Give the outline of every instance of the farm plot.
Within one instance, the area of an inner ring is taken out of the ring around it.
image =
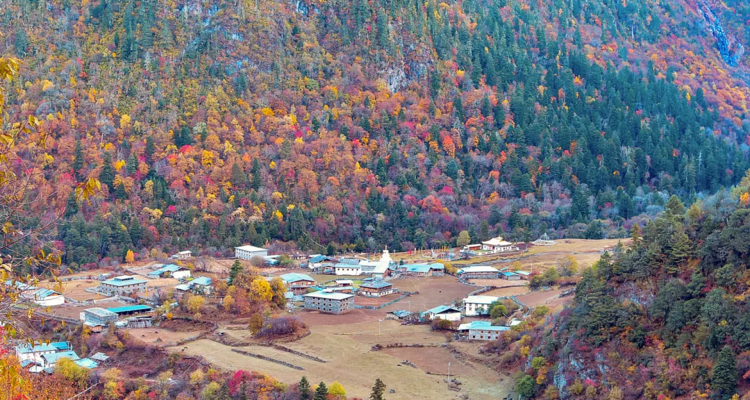
[[[196,337],[202,333],[202,331],[174,331],[166,329],[154,327],[150,327],[146,328],[142,328],[128,329],[127,331],[131,338],[135,339],[150,345],[154,345],[160,347],[174,346],[181,341],[187,339]]]
[[[507,286],[509,287],[496,288],[482,294],[482,295],[491,296],[503,297],[504,296],[516,296],[525,294],[529,292],[529,288],[525,286]]]
[[[97,299],[105,297],[104,296],[86,291],[86,289],[99,286],[100,281],[96,280],[72,280],[59,283],[49,282],[40,283],[39,287],[49,288],[53,290],[60,290],[62,287],[62,294],[66,297],[78,301],[96,300]]]
[[[440,305],[449,304],[454,301],[460,300],[464,298],[470,293],[479,288],[466,285],[459,282],[455,277],[446,275],[438,277],[414,277],[402,278],[391,281],[396,288],[403,292],[407,291],[412,292],[419,292],[383,309],[383,311],[389,311],[405,309],[405,302],[410,302],[410,308],[414,311],[423,311]]]

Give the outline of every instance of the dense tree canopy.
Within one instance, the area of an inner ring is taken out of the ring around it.
[[[387,1],[219,1],[206,5],[189,0],[169,5],[151,0],[82,2],[17,0],[0,12],[0,22],[22,20],[15,33],[3,36],[0,51],[16,53],[25,63],[8,99],[11,114],[40,116],[40,132],[51,136],[37,190],[52,194],[52,201],[34,208],[67,207],[65,224],[51,234],[68,265],[122,262],[130,249],[138,260],[153,250],[224,251],[243,242],[261,246],[272,240],[294,241],[301,248],[322,251],[328,243],[374,250],[386,245],[395,250],[453,245],[471,240],[502,234],[517,242],[541,235],[599,238],[627,235],[622,222],[656,216],[673,193],[687,203],[737,182],[748,166],[744,104],[745,90],[723,66],[719,54],[696,55],[695,47],[716,48],[712,38],[699,37],[692,5],[679,12],[667,2],[552,1],[541,5],[506,0],[445,2],[407,0]],[[74,185],[88,176],[100,178],[103,194],[89,203],[70,199]],[[736,17],[726,18],[727,30],[745,34]],[[723,9],[744,13],[746,5],[729,3]],[[665,34],[685,26],[685,38]],[[682,50],[665,49],[665,42]]]

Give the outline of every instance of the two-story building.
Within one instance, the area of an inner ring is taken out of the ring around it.
[[[44,361],[43,357],[49,355],[56,353],[60,351],[65,351],[70,349],[69,343],[63,342],[53,342],[48,344],[37,342],[32,345],[25,343],[15,347],[15,355],[22,364],[31,362],[35,364],[42,365]]]
[[[86,326],[88,326],[93,332],[100,332],[102,328],[111,322],[116,322],[119,318],[117,313],[108,310],[100,307],[84,309],[80,314],[80,318]]]
[[[122,275],[124,276],[118,276],[100,283],[100,290],[110,295],[126,295],[138,293],[146,290],[147,286],[147,281],[142,279],[137,278],[133,276]]]
[[[465,309],[464,310],[464,314],[467,316],[473,316],[488,315],[490,311],[489,307],[493,302],[497,301],[499,297],[489,296],[476,295],[474,296],[469,296],[463,300]]]
[[[375,280],[362,283],[359,287],[358,292],[361,295],[367,297],[380,297],[389,295],[395,292],[391,283],[381,280]]]
[[[474,340],[482,340],[486,341],[499,339],[503,332],[509,331],[511,329],[506,326],[494,326],[488,321],[472,321],[471,323],[461,324],[458,329],[459,333],[465,334],[467,339]]]
[[[239,259],[249,260],[256,256],[263,258],[268,256],[268,250],[266,249],[253,246],[249,245],[245,245],[243,246],[235,247],[235,257]]]
[[[292,292],[296,295],[298,295],[306,293],[308,289],[315,285],[315,280],[311,277],[309,275],[297,273],[288,273],[279,276],[284,283],[288,291]],[[273,279],[273,277],[269,277],[269,280]]]

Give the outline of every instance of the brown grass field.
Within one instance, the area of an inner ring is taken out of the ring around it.
[[[373,297],[355,296],[355,304],[362,306],[379,306],[390,301],[395,299],[399,297],[399,294],[395,293],[390,295],[381,297]]]
[[[455,277],[446,275],[438,277],[409,277],[396,279],[391,281],[394,286],[402,291],[407,291],[412,292],[416,291],[420,292],[383,309],[385,311],[390,311],[404,309],[407,301],[411,301],[411,310],[416,311],[423,311],[441,305],[445,305],[449,304],[455,300],[460,300],[470,293],[479,288],[461,284]]]
[[[548,291],[532,292],[517,296],[517,299],[525,304],[530,307],[534,307],[550,303],[557,299],[560,293],[564,292],[567,289],[557,289]],[[573,297],[568,297],[569,299]]]
[[[55,290],[59,290],[62,286],[62,294],[66,297],[79,301],[92,300],[99,298],[106,298],[106,296],[97,296],[96,294],[85,291],[85,289],[99,286],[100,281],[96,280],[71,280],[73,281],[60,282],[62,283],[50,282],[40,283],[39,287],[46,287]]]
[[[469,279],[468,281],[475,284],[482,286],[489,286],[498,288],[509,287],[522,287],[528,285],[528,281],[523,280],[517,281],[511,281],[503,279]]]
[[[415,399],[452,399],[464,394],[475,400],[485,400],[501,398],[510,390],[509,379],[476,362],[463,360],[453,355],[447,348],[395,349],[380,351],[371,351],[373,344],[398,343],[429,343],[442,344],[447,341],[443,335],[432,332],[425,326],[403,326],[394,321],[382,321],[382,334],[378,335],[378,322],[377,320],[346,325],[315,326],[310,335],[296,342],[284,344],[292,349],[324,359],[328,363],[321,363],[271,348],[258,346],[243,348],[248,351],[282,360],[303,367],[303,372],[278,364],[237,354],[230,351],[230,347],[208,340],[201,340],[169,349],[173,351],[180,351],[185,347],[185,353],[204,357],[213,364],[229,369],[242,369],[263,372],[285,383],[297,382],[303,374],[312,382],[324,381],[329,384],[336,380],[344,386],[349,397],[367,398],[375,378],[381,378],[394,393],[387,393],[388,400]],[[447,362],[451,362],[451,374],[462,382],[462,392],[453,392],[448,389],[443,376],[428,375],[426,371],[447,374]],[[418,368],[398,364],[405,359],[415,364]]]
[[[496,288],[482,294],[482,295],[491,296],[503,297],[504,296],[516,296],[525,294],[530,292],[529,288],[525,286],[509,286],[511,287]]]
[[[147,328],[128,329],[127,331],[130,336],[146,344],[153,345],[159,347],[175,346],[180,341],[199,335],[202,331],[194,331],[180,332],[163,329],[156,327],[151,327]]]

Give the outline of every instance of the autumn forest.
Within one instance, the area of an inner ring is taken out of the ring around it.
[[[122,261],[128,249],[145,258],[153,247],[167,252],[187,248],[216,255],[242,243],[261,245],[276,240],[292,242],[302,250],[377,250],[386,245],[397,251],[455,245],[459,231],[469,230],[473,241],[499,233],[518,241],[531,241],[546,231],[554,237],[625,237],[631,222],[655,216],[672,193],[689,202],[738,182],[748,168],[745,87],[730,70],[746,67],[741,54],[734,68],[726,64],[708,26],[703,5],[691,8],[690,2],[521,2],[501,0],[446,2],[403,0],[202,2],[17,0],[0,12],[6,31],[0,41],[0,50],[22,59],[21,77],[12,83],[7,105],[11,119],[35,115],[42,121],[36,135],[49,135],[46,149],[26,148],[44,161],[34,184],[49,200],[33,205],[37,223],[56,210],[65,210],[61,226],[48,233],[70,267]],[[102,181],[102,193],[86,202],[76,198],[74,187],[91,176]],[[735,16],[722,21],[742,33],[736,11],[748,9],[742,2],[728,3]],[[680,30],[697,40],[675,39],[673,31]]]

